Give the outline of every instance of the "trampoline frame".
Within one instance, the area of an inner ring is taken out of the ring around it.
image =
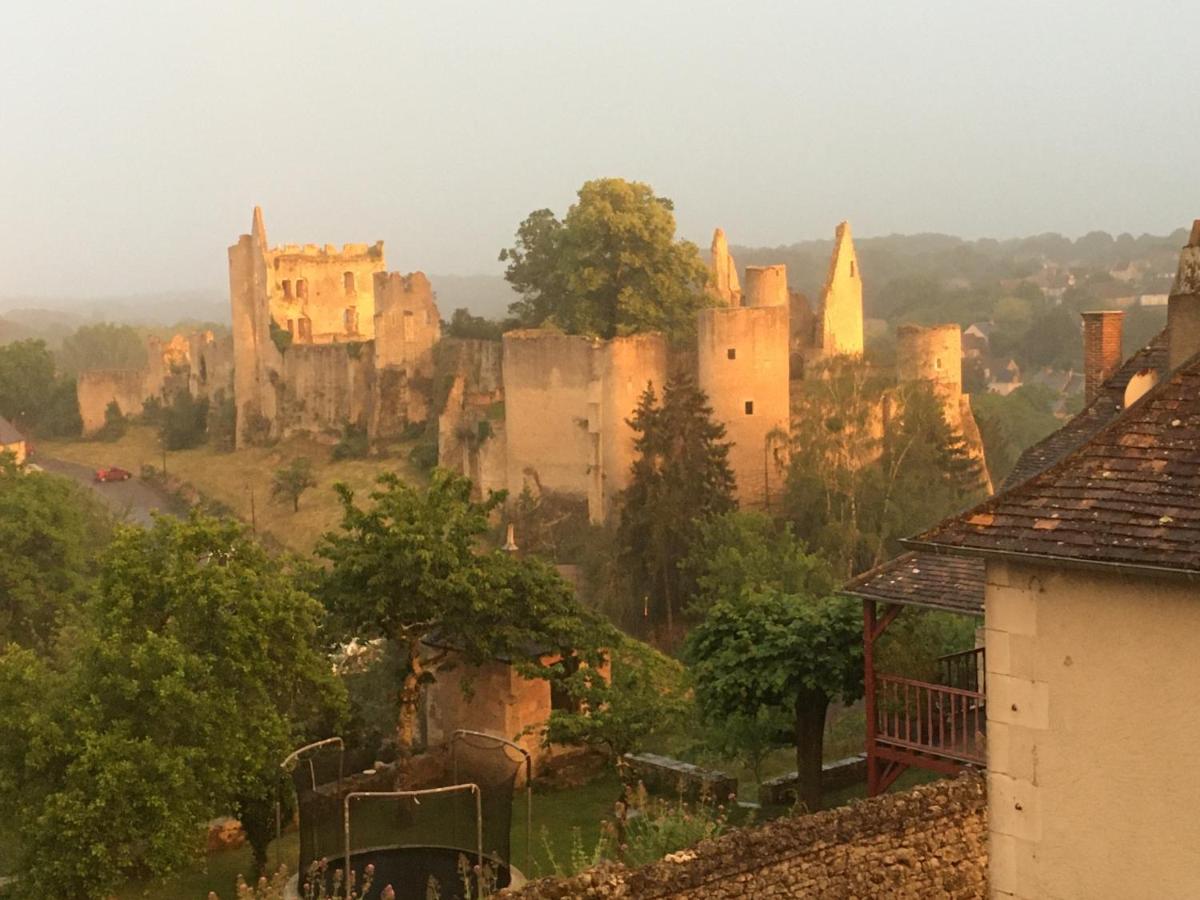
[[[526,773],[526,877],[531,877],[532,851],[532,756],[527,750],[513,741],[494,735],[470,729],[456,729],[453,733],[451,741],[451,752],[453,777],[456,782],[458,778],[456,747],[458,738],[466,736],[479,737],[502,744],[518,752],[524,758]]]
[[[351,872],[352,847],[350,837],[351,830],[350,817],[350,808],[351,800],[359,798],[393,799],[397,800],[409,798],[416,799],[419,805],[419,797],[458,792],[468,791],[473,795],[475,803],[476,824],[476,853],[479,875],[482,875],[484,858],[483,843],[482,795],[478,785],[471,783],[408,791],[380,792],[350,792],[345,795],[343,801],[345,854],[345,897],[349,900],[352,885]]]

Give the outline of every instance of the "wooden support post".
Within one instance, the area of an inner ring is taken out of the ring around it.
[[[876,684],[874,666],[874,641],[876,633],[876,605],[873,600],[863,600],[864,679],[864,697],[866,729],[867,781],[867,797],[877,796],[879,781],[879,762],[876,752]]]

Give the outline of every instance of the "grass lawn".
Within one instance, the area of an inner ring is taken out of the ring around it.
[[[345,482],[358,493],[366,493],[379,473],[394,470],[413,482],[424,480],[407,461],[407,445],[397,445],[395,457],[332,461],[330,446],[299,436],[266,448],[249,448],[232,453],[220,453],[205,445],[195,449],[167,452],[167,473],[193,485],[207,498],[226,506],[239,518],[250,523],[252,495],[256,527],[290,549],[305,554],[310,552],[320,534],[334,527],[340,519],[340,507],[332,488],[335,482]],[[162,455],[156,429],[134,424],[120,440],[111,443],[94,441],[40,441],[38,450],[48,456],[93,467],[116,465],[138,474],[144,463],[161,468]],[[270,492],[273,472],[299,456],[311,459],[317,484],[301,497],[299,512],[293,512],[290,502],[271,501]]]

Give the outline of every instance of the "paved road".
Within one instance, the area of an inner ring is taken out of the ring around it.
[[[94,480],[94,470],[84,465],[50,458],[40,453],[32,461],[48,472],[72,478],[95,492],[111,507],[116,515],[142,525],[151,525],[151,511],[169,512],[171,508],[170,499],[165,493],[135,477],[123,482],[99,483]]]

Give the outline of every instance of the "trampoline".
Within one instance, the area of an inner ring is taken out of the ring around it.
[[[510,856],[514,793],[523,769],[525,784],[525,827],[528,855],[531,832],[531,757],[513,742],[484,733],[460,730],[450,740],[451,762],[446,784],[418,790],[381,790],[381,773],[369,770],[349,776],[343,771],[344,745],[339,737],[301,747],[283,762],[296,790],[299,809],[300,838],[299,881],[305,882],[316,865],[328,892],[337,888],[336,896],[343,897],[362,883],[367,866],[374,866],[374,879],[362,900],[377,900],[388,885],[399,900],[425,900],[434,886],[442,900],[479,896],[481,884],[492,890],[510,886],[516,873]],[[352,873],[351,882],[335,873]],[[390,780],[391,772],[383,772],[382,781]]]

